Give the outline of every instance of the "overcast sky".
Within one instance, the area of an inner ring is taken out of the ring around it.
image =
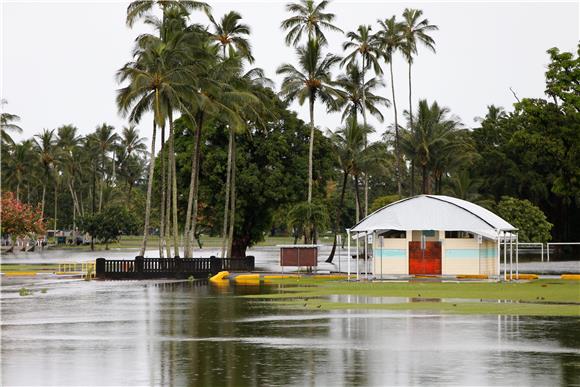
[[[579,36],[579,2],[448,2],[335,1],[327,9],[337,15],[335,24],[346,31],[353,31],[360,24],[372,24],[376,31],[376,20],[400,15],[405,7],[421,8],[431,23],[439,26],[439,31],[433,33],[437,51],[436,55],[420,47],[413,69],[413,93],[414,105],[420,99],[435,100],[447,107],[468,127],[472,126],[474,117],[484,115],[488,104],[503,106],[510,110],[514,99],[510,87],[521,97],[543,97],[545,68],[548,62],[547,49],[555,46],[564,51],[575,51]],[[120,1],[19,1],[1,0],[1,97],[9,102],[3,110],[19,115],[24,134],[13,136],[17,139],[28,138],[46,128],[53,129],[65,124],[76,125],[82,134],[90,133],[99,123],[108,122],[119,129],[128,123],[117,112],[115,104],[116,89],[115,72],[129,60],[135,37],[148,29],[140,23],[130,30],[125,24],[125,13],[128,2]],[[210,1],[216,20],[229,10],[237,10],[252,29],[251,41],[257,66],[263,68],[268,76],[281,84],[274,71],[283,62],[295,63],[294,50],[284,45],[284,34],[279,28],[281,20],[288,16],[284,9],[285,1]],[[396,95],[400,111],[408,108],[407,67],[401,57],[394,61]],[[335,130],[340,124],[340,114],[329,114],[318,104],[315,114],[318,127]],[[328,32],[329,50],[338,54],[345,36]],[[390,109],[384,112],[386,119],[384,124],[371,121],[380,135],[392,121],[393,113]],[[145,118],[139,126],[143,136],[151,137],[150,118]],[[294,104],[301,118],[308,120],[307,109]],[[199,13],[192,15],[192,21],[207,23],[205,15]],[[390,85],[379,92],[390,99]]]

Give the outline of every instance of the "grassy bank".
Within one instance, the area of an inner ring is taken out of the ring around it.
[[[580,282],[560,280],[539,280],[521,283],[448,282],[444,283],[428,282],[359,282],[333,281],[307,278],[275,280],[274,284],[280,285],[281,293],[245,296],[287,307],[309,309],[323,309],[327,310],[346,309],[411,310],[429,310],[447,313],[472,314],[538,315],[547,316],[580,316]],[[375,297],[400,297],[408,299],[408,303],[393,299],[382,300]],[[350,301],[347,297],[334,298],[339,295],[354,296]]]

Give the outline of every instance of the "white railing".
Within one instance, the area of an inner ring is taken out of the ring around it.
[[[517,248],[519,248],[519,246],[524,246],[522,247],[528,246],[532,247],[537,246],[539,246],[541,250],[541,262],[544,262],[544,244],[539,242],[517,242]]]

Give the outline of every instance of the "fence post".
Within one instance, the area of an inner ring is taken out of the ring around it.
[[[144,257],[142,256],[136,256],[134,262],[135,272],[138,273],[137,276],[138,278],[142,277],[144,270]]]
[[[255,257],[253,256],[248,256],[246,257],[247,261],[247,267],[248,271],[254,271],[255,267]]]
[[[95,269],[96,273],[95,273],[97,278],[105,278],[105,262],[106,262],[105,258],[97,258],[96,261]]]
[[[214,275],[218,273],[222,270],[222,260],[215,257],[216,256],[211,256],[210,259],[210,271],[212,275]]]

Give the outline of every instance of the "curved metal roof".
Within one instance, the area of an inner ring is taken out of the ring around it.
[[[458,230],[489,234],[490,232],[505,231],[516,231],[516,228],[492,212],[476,204],[460,199],[442,195],[420,195],[400,200],[388,205],[370,214],[350,230],[354,232],[366,232],[382,230],[440,230],[453,231]]]

